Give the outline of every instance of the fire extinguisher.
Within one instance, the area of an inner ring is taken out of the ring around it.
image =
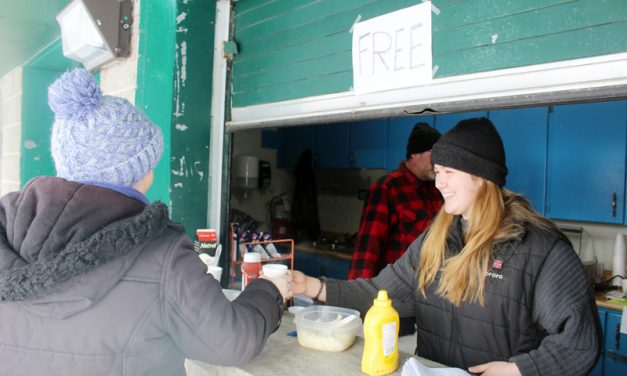
[[[288,238],[289,229],[288,231],[289,224],[288,219],[288,207],[287,209],[282,196],[276,196],[270,200],[270,215],[271,219],[272,235],[273,239],[283,239]]]

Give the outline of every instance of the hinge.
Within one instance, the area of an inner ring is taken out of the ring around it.
[[[229,40],[222,43],[222,49],[223,57],[230,60],[238,53],[238,46],[236,42],[232,40]]]

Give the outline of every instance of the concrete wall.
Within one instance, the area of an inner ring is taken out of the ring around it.
[[[3,76],[0,80],[0,196],[20,189],[20,166],[21,148],[30,148],[29,144],[22,145],[21,139],[22,127],[22,67],[20,66]],[[133,104],[136,89],[139,30],[140,0],[135,0],[133,14],[134,19],[131,46],[131,53],[129,57],[111,62],[100,69],[101,87],[105,95],[113,95],[125,98]]]
[[[125,58],[116,60],[103,66],[100,70],[100,78],[101,88],[104,94],[122,97],[134,104],[137,85],[137,73],[138,51],[139,40],[140,34],[139,30],[140,18],[140,0],[134,0],[133,7],[133,20],[131,38],[131,48],[130,55]]]
[[[20,166],[21,132],[22,94],[22,67],[17,67],[0,79],[0,197],[12,191],[20,190]]]

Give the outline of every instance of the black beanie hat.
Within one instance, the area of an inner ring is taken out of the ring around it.
[[[462,120],[453,128],[444,134],[433,146],[431,159],[432,163],[460,170],[493,182],[500,186],[505,185],[505,178],[508,172],[506,165],[504,148],[502,140],[497,130],[489,119],[483,117]]]
[[[439,139],[441,135],[439,131],[423,122],[418,122],[413,128],[408,139],[406,150],[406,158],[409,158],[411,154],[424,152],[432,149],[433,144]]]

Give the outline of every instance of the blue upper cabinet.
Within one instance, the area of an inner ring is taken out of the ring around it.
[[[283,129],[284,133],[283,139],[284,141],[284,151],[282,156],[284,161],[283,166],[290,168],[294,168],[303,151],[307,149],[314,151],[314,126],[301,126],[299,127],[290,127]]]
[[[613,101],[596,103],[555,106],[549,116],[549,129],[546,215],[558,219],[611,223],[623,223],[624,209],[627,106],[627,101]]]
[[[545,202],[544,197],[546,185],[547,130],[548,114],[548,107],[537,107],[535,108],[515,109],[490,111],[489,116],[502,137],[506,154],[506,162],[509,172],[506,178],[506,188],[526,196],[539,213],[544,214]]]
[[[406,160],[406,149],[408,138],[415,124],[419,122],[425,122],[432,126],[434,122],[434,116],[421,116],[419,117],[409,117],[390,119],[388,125],[388,129],[386,149],[386,170],[391,171],[399,167],[401,161]]]
[[[386,154],[385,150],[387,137],[387,119],[373,120],[350,123],[349,128],[349,167],[358,168],[385,168]]]
[[[314,166],[321,168],[349,168],[349,124],[328,124],[315,127],[315,145]]]
[[[478,117],[487,117],[487,111],[481,111],[479,112],[470,112],[449,114],[435,115],[435,128],[443,134],[452,128],[461,120]]]

